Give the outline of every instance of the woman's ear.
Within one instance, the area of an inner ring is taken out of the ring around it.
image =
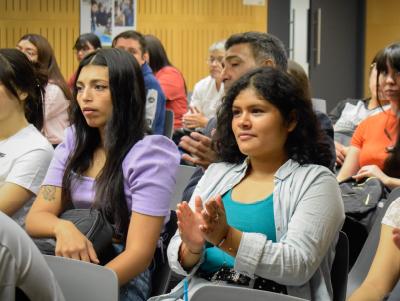
[[[295,111],[291,111],[293,112],[290,112],[288,124],[288,132],[291,132],[296,128],[298,120],[297,119],[297,115]]]

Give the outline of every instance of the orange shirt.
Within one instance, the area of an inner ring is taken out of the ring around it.
[[[391,109],[370,117],[361,122],[354,133],[351,141],[351,145],[360,149],[359,163],[360,167],[368,165],[376,165],[382,169],[383,169],[384,162],[388,155],[386,147],[394,146],[397,138],[397,130],[398,122],[395,114]],[[384,129],[386,128],[388,135],[386,135]],[[388,136],[390,136],[390,140]]]

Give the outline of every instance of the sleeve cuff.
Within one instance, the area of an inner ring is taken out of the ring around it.
[[[173,238],[171,240],[169,244],[168,249],[167,251],[169,264],[171,269],[175,272],[181,275],[186,276],[193,276],[197,271],[200,266],[204,261],[204,250],[203,248],[203,253],[199,261],[189,272],[184,269],[181,265],[179,261],[179,249],[182,242],[182,241],[179,236],[179,234],[175,234]]]
[[[263,252],[267,239],[265,235],[257,233],[247,233],[243,232],[239,247],[236,255],[234,269],[239,272],[251,278],[255,278],[255,271],[257,267]]]

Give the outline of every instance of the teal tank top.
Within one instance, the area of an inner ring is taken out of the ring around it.
[[[221,197],[225,208],[228,224],[233,227],[243,232],[261,233],[266,235],[269,240],[276,242],[276,237],[274,217],[273,198],[273,193],[264,199],[250,204],[239,203],[232,199],[232,188]],[[234,258],[220,249],[207,242],[205,252],[205,260],[200,267],[201,271],[209,273],[215,272],[223,266],[230,268],[234,267]]]

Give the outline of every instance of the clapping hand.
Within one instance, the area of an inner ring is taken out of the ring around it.
[[[225,239],[229,230],[229,226],[227,223],[226,212],[220,195],[218,195],[208,200],[208,201],[205,205],[205,207],[201,212],[203,218],[203,222],[200,226],[200,229],[206,240],[214,245],[218,246],[224,238]]]
[[[176,210],[178,221],[178,228],[180,236],[182,240],[186,245],[192,253],[198,253],[202,250],[205,243],[204,237],[200,229],[200,225],[204,224],[202,213],[203,207],[201,198],[198,195],[195,199],[195,207],[194,211],[190,208],[187,202],[183,202],[177,206],[177,212]]]

